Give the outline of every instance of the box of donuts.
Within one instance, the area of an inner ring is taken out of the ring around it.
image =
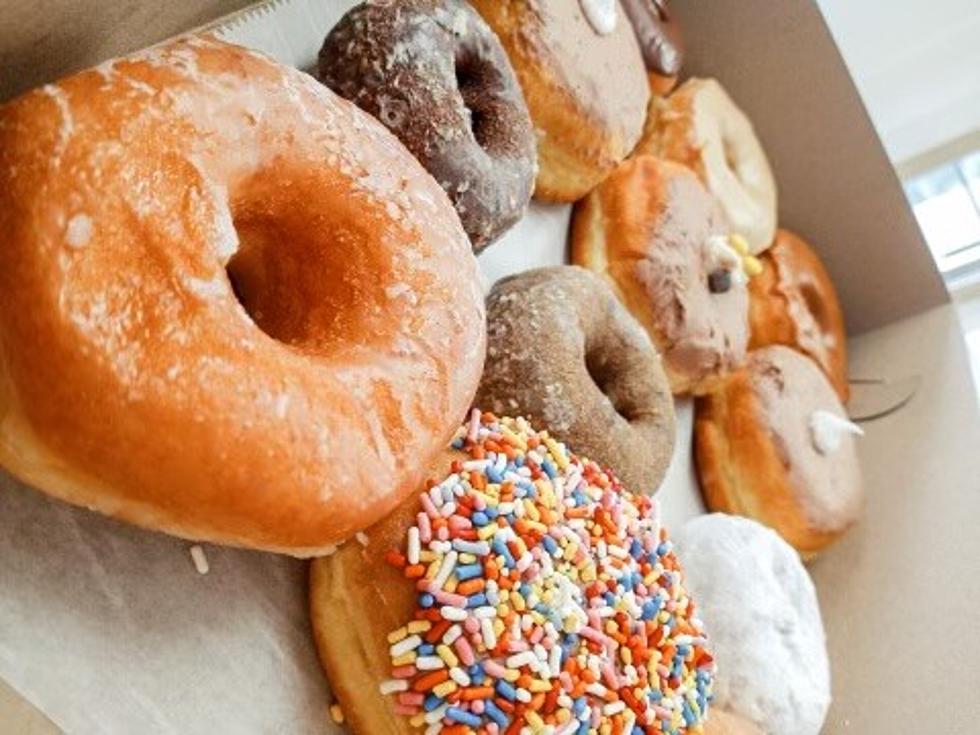
[[[943,286],[877,136],[817,6],[809,0],[271,0],[57,78],[0,103],[0,468],[0,731],[18,733],[317,733],[463,735],[776,735],[973,731],[980,646],[975,575],[980,429],[967,360]]]

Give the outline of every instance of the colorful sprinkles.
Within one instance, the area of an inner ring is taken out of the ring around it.
[[[394,709],[427,733],[510,735],[520,733],[625,735],[700,732],[710,699],[714,666],[695,607],[683,587],[678,563],[659,523],[656,501],[626,492],[614,477],[589,460],[574,456],[545,432],[535,432],[523,418],[509,419],[475,411],[452,443],[470,458],[454,462],[449,476],[420,495],[421,508],[402,549],[391,549],[387,558],[418,586],[417,609],[413,619],[389,634],[392,678],[380,684],[381,693],[394,697]]]

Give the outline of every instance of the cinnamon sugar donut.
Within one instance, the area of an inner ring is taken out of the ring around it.
[[[749,119],[736,105],[722,86],[715,79],[690,79],[667,98],[654,97],[651,102],[642,138],[636,148],[637,153],[651,154],[683,164],[696,172],[709,191],[718,199],[734,231],[745,238],[753,254],[760,253],[772,244],[777,222],[777,190],[768,160]]]
[[[444,192],[386,129],[306,75],[246,50],[205,37],[168,43],[46,86],[0,107],[0,294],[1,385],[0,463],[19,478],[56,497],[180,536],[304,555],[318,553],[376,521],[416,488],[427,462],[447,442],[470,402],[482,367],[485,332],[482,295],[474,256]]]
[[[597,276],[579,267],[564,266],[532,270],[497,282],[487,299],[488,331],[487,362],[475,402],[497,413],[521,413],[591,459],[611,468],[634,492],[654,493],[658,488],[672,458],[674,438],[674,413],[670,388],[657,353],[639,325],[617,301],[610,288]]]
[[[404,0],[400,2],[364,2],[349,11],[329,33],[319,53],[318,77],[331,89],[373,115],[397,135],[448,193],[477,253],[496,240],[524,215],[532,192],[535,173],[535,141],[526,104],[503,47],[477,13],[464,0]]]
[[[846,335],[842,310],[830,277],[815,252],[797,235],[782,229],[777,231],[774,245],[761,256],[762,270],[760,276],[751,281],[749,290],[750,350],[774,344],[782,344],[795,348],[815,360],[830,380],[842,401],[846,402],[849,396]]]
[[[646,330],[662,356],[674,394],[705,392],[717,378],[738,366],[744,358],[748,339],[746,268],[756,269],[759,264],[738,254],[728,236],[729,226],[717,203],[689,169],[649,156],[635,156],[621,165],[575,209],[571,236],[574,261],[606,277],[614,286],[621,300]]]
[[[538,137],[538,172],[535,197],[554,202],[574,202],[586,194],[620,161],[632,151],[641,134],[649,93],[638,42],[617,0],[469,0],[499,37],[507,52],[523,90]]]
[[[695,419],[695,459],[704,498],[709,509],[747,516],[773,528],[805,557],[811,557],[832,543],[858,520],[863,506],[863,490],[855,438],[862,431],[847,420],[845,410],[824,374],[811,359],[788,347],[773,346],[750,352],[746,365],[696,402]]]

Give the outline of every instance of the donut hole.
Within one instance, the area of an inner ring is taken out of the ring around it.
[[[633,407],[626,404],[620,392],[616,388],[617,382],[616,378],[617,372],[615,367],[603,358],[600,349],[586,352],[585,359],[586,370],[592,381],[598,389],[608,400],[618,415],[628,422],[632,420]]]
[[[384,284],[391,278],[392,264],[376,234],[381,228],[376,220],[385,216],[354,197],[344,197],[322,181],[315,186],[292,181],[295,191],[286,199],[269,190],[274,179],[283,186],[283,179],[270,176],[249,194],[249,203],[231,207],[240,247],[226,265],[226,272],[235,296],[256,326],[273,339],[310,354],[325,354],[370,342],[385,331],[376,323],[386,310]]]
[[[492,148],[492,119],[486,112],[485,107],[487,98],[488,68],[476,55],[460,50],[456,55],[454,61],[456,86],[467,114],[471,132],[478,145],[485,150]]]

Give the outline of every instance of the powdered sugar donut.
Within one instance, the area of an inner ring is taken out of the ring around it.
[[[714,693],[716,706],[749,719],[770,735],[816,735],[821,730],[830,701],[830,673],[821,618],[814,586],[795,551],[773,531],[749,519],[722,514],[713,514],[689,520],[675,535],[675,546],[714,648],[717,665]]]

